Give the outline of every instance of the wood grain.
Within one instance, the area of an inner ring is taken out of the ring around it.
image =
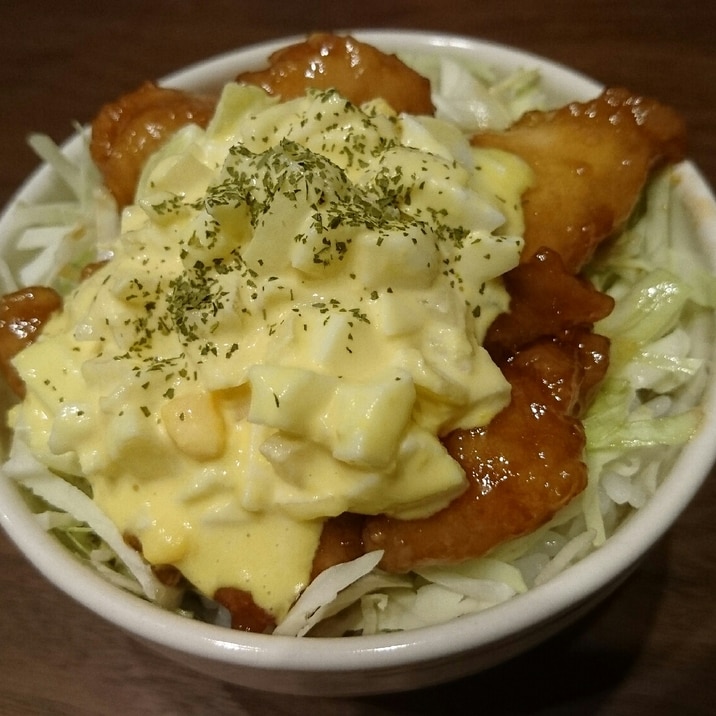
[[[469,714],[638,714],[687,716],[714,713],[716,683],[711,672],[716,664],[716,481],[712,476],[685,514],[616,595],[574,627],[522,657],[482,675],[416,693],[352,700],[297,699],[250,692],[194,673],[160,657],[65,597],[36,573],[4,535],[0,535],[0,713],[15,716],[27,714],[314,714],[439,714],[453,707]],[[200,59],[258,41],[320,29],[363,28],[403,28],[458,33],[514,45],[569,65],[607,84],[626,86],[669,102],[685,114],[690,130],[690,153],[712,184],[716,183],[716,4],[702,0],[685,0],[678,5],[664,0],[600,1],[529,0],[392,0],[272,2],[164,0],[93,4],[72,0],[30,0],[4,9],[0,32],[0,201],[3,205],[37,163],[24,141],[27,133],[36,129],[61,140],[70,135],[73,121],[86,122],[102,103],[150,78],[156,78]]]

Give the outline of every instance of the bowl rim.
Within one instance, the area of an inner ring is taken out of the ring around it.
[[[10,478],[0,475],[0,524],[30,562],[55,586],[103,618],[130,633],[171,650],[252,669],[309,672],[373,671],[448,657],[455,654],[508,641],[546,621],[555,620],[575,609],[608,584],[618,582],[628,573],[669,528],[698,491],[716,457],[716,442],[709,436],[716,433],[716,383],[712,380],[704,397],[705,419],[699,434],[681,451],[671,471],[647,505],[633,514],[604,545],[546,583],[490,609],[445,623],[393,634],[315,639],[246,633],[193,621],[165,610],[117,588],[79,563],[36,522]],[[550,85],[576,99],[591,97],[602,87],[597,82],[556,62],[518,49],[473,37],[418,31],[360,29],[340,31],[392,52],[429,51],[480,55],[489,64],[505,68],[537,67]],[[301,35],[252,44],[208,59],[166,76],[161,84],[196,90],[263,61],[270,52],[305,37]],[[700,215],[699,237],[705,248],[709,246],[709,234],[716,245],[716,198],[694,165],[687,161],[678,168],[683,195]],[[34,171],[11,199],[0,218],[0,252],[4,247],[3,233],[9,233],[11,208],[20,200],[37,200],[53,184],[50,170],[43,166]],[[77,149],[83,137],[77,134],[62,146],[70,153]],[[716,246],[711,246],[710,260],[713,268]]]

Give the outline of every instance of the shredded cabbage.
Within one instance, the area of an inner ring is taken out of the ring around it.
[[[710,314],[716,306],[716,278],[703,268],[696,252],[685,239],[694,232],[674,190],[674,171],[666,170],[649,187],[640,216],[590,268],[590,277],[598,288],[615,297],[618,307],[595,328],[613,341],[609,374],[584,420],[590,478],[587,488],[549,523],[531,534],[496,548],[490,555],[461,564],[425,569],[410,575],[388,575],[377,569],[379,551],[323,572],[304,592],[275,632],[284,635],[336,636],[401,630],[441,622],[494,606],[547,581],[605,541],[632,511],[643,506],[655,492],[676,450],[698,430],[701,417],[698,404],[704,384],[706,356],[698,354],[693,336],[712,329]],[[48,283],[65,292],[76,280],[81,265],[111,255],[111,242],[118,233],[118,214],[84,146],[77,161],[72,163],[47,137],[34,135],[30,143],[70,191],[66,201],[20,207],[14,220],[20,249],[32,257],[15,277],[6,264],[0,267],[6,291],[23,284]],[[138,554],[126,545],[115,528],[80,487],[40,465],[16,442],[4,471],[35,496],[30,501],[43,527],[59,536],[64,545],[114,583],[163,606],[194,617],[208,610],[177,603],[177,591],[163,586]],[[492,69],[444,58],[414,56],[403,58],[432,80],[437,113],[471,131],[485,127],[504,128],[529,109],[544,109],[546,102],[537,71],[521,70],[500,78]],[[215,610],[210,618],[226,624],[226,614]]]
[[[14,248],[27,255],[15,277],[5,264],[2,271],[4,290],[9,291],[28,285],[50,285],[64,295],[76,285],[82,268],[91,262],[107,258],[111,255],[110,245],[119,233],[119,215],[113,198],[102,182],[101,175],[90,157],[86,133],[79,129],[82,140],[79,156],[76,161],[69,160],[47,135],[32,134],[28,141],[33,150],[53,169],[64,197],[53,202],[30,204],[20,203],[13,212],[12,235],[17,237]]]
[[[468,64],[462,59],[424,55],[405,55],[402,59],[431,81],[432,97],[437,116],[458,125],[466,132],[474,132],[488,128],[497,130],[504,129],[522,116],[526,111],[547,108],[546,96],[541,85],[539,72],[534,69],[523,69],[501,76],[492,67],[476,62]]]

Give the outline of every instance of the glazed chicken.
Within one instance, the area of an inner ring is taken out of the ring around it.
[[[216,98],[160,87],[152,82],[146,82],[137,90],[124,95],[113,102],[104,105],[92,123],[90,150],[92,158],[102,174],[105,184],[114,197],[120,209],[132,202],[141,171],[148,157],[153,153],[171,136],[182,127],[192,122],[205,127],[215,112]]]
[[[270,56],[268,68],[238,75],[237,81],[258,85],[271,94],[286,100],[301,96],[309,89],[337,89],[341,95],[358,105],[377,98],[385,100],[395,111],[419,115],[434,113],[429,81],[403,63],[394,55],[387,54],[350,36],[343,37],[324,33],[315,33],[303,42],[280,49]]]
[[[0,297],[0,369],[7,384],[17,396],[23,397],[25,393],[25,386],[12,363],[12,358],[24,348],[38,338],[43,326],[54,312],[62,306],[62,299],[53,289],[42,286],[31,286]]]
[[[530,165],[534,173],[534,183],[522,196],[525,224],[523,260],[527,260],[544,247],[552,248],[559,254],[570,271],[576,273],[584,267],[600,243],[623,227],[631,214],[652,171],[663,164],[675,162],[683,158],[685,150],[685,128],[682,120],[674,110],[651,99],[637,96],[622,88],[608,89],[591,102],[573,103],[551,112],[529,112],[505,132],[486,132],[475,135],[471,141],[475,146],[498,148],[518,155]]]

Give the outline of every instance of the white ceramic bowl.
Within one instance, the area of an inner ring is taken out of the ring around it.
[[[704,397],[706,414],[702,430],[681,453],[672,470],[649,503],[613,535],[604,546],[547,583],[487,611],[443,625],[380,636],[327,639],[300,639],[244,633],[192,621],[165,611],[110,585],[81,565],[39,527],[13,484],[0,476],[0,522],[24,554],[51,582],[93,611],[167,655],[213,677],[264,690],[309,695],[359,695],[412,689],[454,679],[493,666],[535,645],[578,618],[618,586],[677,518],[707,475],[716,455],[716,386],[710,384]],[[594,96],[601,88],[587,78],[538,57],[496,45],[458,37],[414,32],[353,32],[357,37],[390,51],[453,53],[475,57],[500,68],[537,67],[542,73],[546,90],[556,104]],[[260,66],[270,52],[296,38],[241,49],[200,64],[166,78],[165,84],[190,89],[217,88],[240,71]],[[716,254],[716,201],[694,167],[686,163],[680,189],[694,221],[694,235],[706,259],[713,267]],[[13,203],[20,199],[32,202],[51,196],[56,189],[50,172],[44,168],[31,177],[0,220],[0,250],[7,256],[13,254],[4,237],[11,231]],[[79,146],[76,138],[65,147],[70,154]]]

